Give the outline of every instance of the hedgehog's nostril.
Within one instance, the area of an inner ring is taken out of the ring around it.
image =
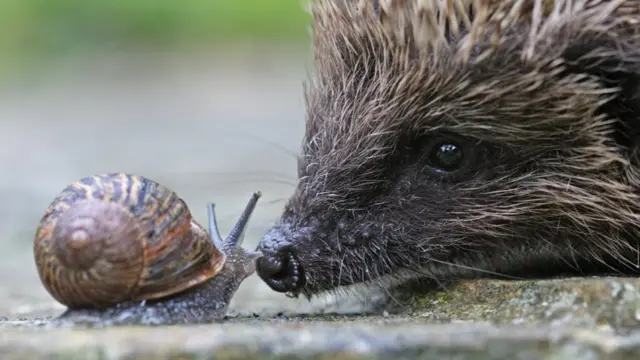
[[[257,261],[257,272],[260,278],[273,290],[279,292],[288,292],[294,294],[298,294],[305,284],[305,277],[301,266],[291,246],[286,246],[273,253],[267,253]]]

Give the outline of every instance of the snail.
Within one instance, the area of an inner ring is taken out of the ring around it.
[[[69,185],[58,194],[44,212],[35,234],[34,257],[40,280],[49,294],[68,309],[55,320],[70,320],[75,322],[130,323],[155,324],[210,322],[224,317],[231,299],[242,282],[255,271],[255,263],[262,253],[247,250],[241,247],[246,226],[260,196],[260,191],[253,194],[236,224],[225,239],[220,236],[213,203],[208,204],[209,231],[194,220],[186,203],[175,193],[166,187],[145,177],[126,173],[112,173],[88,176]]]

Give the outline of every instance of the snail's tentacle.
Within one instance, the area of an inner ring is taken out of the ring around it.
[[[221,236],[219,230],[216,217],[215,208],[215,203],[209,203],[207,207],[208,209],[208,215],[209,231],[212,241],[217,248],[223,249],[224,245],[224,240]]]
[[[224,241],[224,243],[221,247],[225,252],[234,248],[237,248],[241,246],[244,239],[245,232],[251,216],[256,206],[257,202],[262,195],[260,191],[252,193],[252,196],[247,204],[240,217],[229,234]]]

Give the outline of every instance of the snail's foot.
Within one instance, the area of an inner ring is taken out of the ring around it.
[[[83,325],[94,327],[100,327],[118,325],[161,325],[209,323],[224,320],[227,310],[228,302],[211,300],[219,298],[218,289],[213,282],[209,282],[188,291],[163,299],[150,301],[124,302],[105,309],[69,309],[52,321],[60,324]]]
[[[128,302],[104,309],[69,309],[53,321],[60,324],[79,325],[84,325],[92,327],[98,327],[118,325],[161,325],[175,323],[176,319],[172,315],[166,308],[152,305],[148,306],[143,302],[134,303]]]

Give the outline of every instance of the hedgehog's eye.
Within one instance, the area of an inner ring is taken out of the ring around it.
[[[479,161],[484,159],[484,146],[481,142],[451,133],[431,133],[416,137],[407,143],[405,150],[408,155],[407,161],[415,162],[418,170],[426,175],[433,175],[437,180],[456,181],[461,181],[474,172],[480,164]]]
[[[448,141],[438,143],[432,149],[428,159],[429,163],[429,166],[439,170],[449,172],[454,171],[462,165],[464,158],[464,153],[460,146]]]

